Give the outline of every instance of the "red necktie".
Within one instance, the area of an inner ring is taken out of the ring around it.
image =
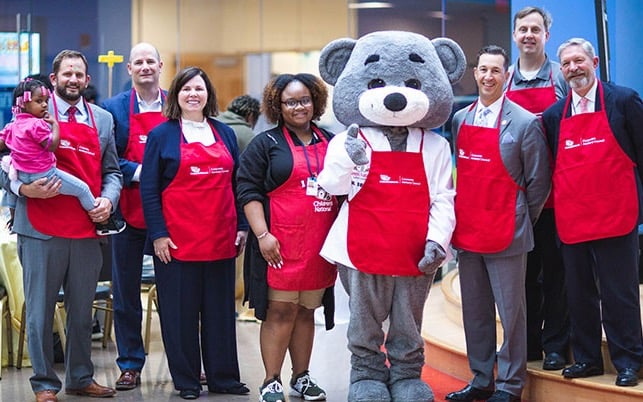
[[[76,115],[75,117],[76,112],[78,109],[74,106],[70,106],[67,111],[68,118],[68,122],[71,123],[76,123]]]
[[[588,108],[588,104],[589,100],[585,97],[581,97],[580,101],[579,102],[580,109],[580,113],[586,113],[589,111]]]

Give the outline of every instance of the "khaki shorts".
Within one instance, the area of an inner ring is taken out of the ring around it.
[[[293,291],[279,290],[269,287],[268,292],[268,300],[273,301],[288,302],[303,306],[308,309],[315,309],[322,305],[322,299],[325,289],[298,291]]]

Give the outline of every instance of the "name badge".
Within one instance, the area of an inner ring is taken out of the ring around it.
[[[310,177],[307,179],[306,186],[306,195],[308,196],[312,196],[316,197],[317,195],[318,184],[316,180],[316,177]]]

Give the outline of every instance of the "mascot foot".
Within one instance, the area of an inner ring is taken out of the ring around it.
[[[354,383],[350,384],[348,396],[348,402],[391,402],[391,397],[388,389],[385,383],[373,380],[362,380]]]
[[[432,389],[424,382],[420,379],[414,379],[404,379],[396,382],[390,386],[390,393],[392,398],[392,402],[434,402],[434,395]]]

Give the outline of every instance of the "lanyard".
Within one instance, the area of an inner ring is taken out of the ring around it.
[[[306,145],[303,145],[304,150],[304,156],[306,161],[308,172],[309,170],[310,177],[316,177],[319,172],[319,158],[317,150],[317,145],[316,147],[317,142],[314,142],[313,144],[316,163],[316,170],[314,174],[312,170],[309,159]],[[316,138],[316,135],[313,131],[313,142]]]

